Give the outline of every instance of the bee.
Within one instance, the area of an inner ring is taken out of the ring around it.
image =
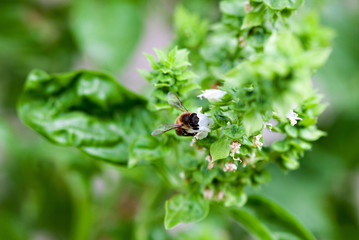
[[[182,136],[195,136],[199,129],[199,119],[196,113],[192,112],[189,112],[183,105],[181,101],[177,95],[169,91],[168,96],[168,103],[173,106],[182,111],[182,112],[177,118],[175,122],[175,124],[168,124],[159,126],[159,127],[152,132],[153,136],[162,134],[173,129],[175,129],[177,135]]]

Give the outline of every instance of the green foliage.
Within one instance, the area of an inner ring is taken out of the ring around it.
[[[0,72],[1,76],[0,85],[0,108],[13,112],[16,106],[16,102],[21,92],[21,88],[29,71],[35,67],[47,70],[51,72],[67,71],[72,66],[74,57],[78,55],[77,48],[68,26],[69,9],[69,3],[54,4],[49,8],[45,2],[31,0],[31,1],[16,0],[10,1],[6,0],[0,2],[0,7],[3,12],[0,18],[0,29],[2,33],[0,37]]]
[[[155,50],[157,57],[146,54],[152,70],[148,72],[140,69],[140,74],[152,84],[153,90],[148,100],[126,89],[106,74],[89,71],[77,71],[63,74],[51,75],[41,71],[33,71],[28,77],[18,108],[19,115],[25,123],[54,143],[65,146],[73,146],[94,157],[136,169],[140,165],[151,166],[177,194],[166,202],[165,227],[169,229],[180,223],[198,222],[209,214],[210,203],[224,207],[249,231],[261,239],[314,239],[310,233],[286,212],[275,204],[261,198],[247,197],[247,187],[259,186],[271,179],[266,167],[274,162],[287,171],[299,168],[299,160],[315,141],[326,134],[316,127],[318,117],[325,108],[312,86],[312,73],[325,62],[330,52],[330,34],[318,25],[312,26],[313,20],[308,18],[298,26],[288,17],[302,5],[302,1],[273,0],[233,1],[225,0],[220,3],[221,19],[211,25],[207,21],[181,7],[177,9],[175,16],[176,46],[166,51]],[[140,30],[128,24],[124,31],[106,31],[105,25],[116,15],[120,18],[118,28],[128,21],[134,24],[139,21],[138,12],[130,15],[136,19],[122,19],[122,10],[137,11],[128,1],[109,2],[97,9],[98,5],[95,1],[88,5],[78,1],[74,11],[74,28],[83,50],[102,65],[113,70],[121,67],[128,58],[129,53],[134,46]],[[158,136],[149,135],[155,124],[167,124],[176,117],[170,109],[175,95],[190,105],[189,112],[197,105],[198,128],[186,129],[195,135],[191,144],[183,137],[174,137],[173,132]],[[274,133],[281,133],[283,138],[271,144],[264,145],[265,127]],[[137,233],[139,237],[146,227],[151,210],[144,209],[139,218],[145,216]],[[129,44],[124,48],[115,44],[116,39],[124,37]],[[151,196],[154,202],[158,196]],[[324,34],[311,34],[318,31]],[[89,22],[84,20],[93,16]],[[101,14],[94,16],[98,10]]]
[[[295,10],[299,8],[302,5],[303,1],[303,0],[267,0],[263,0],[264,4],[266,4],[269,8],[277,10],[289,9],[293,9]]]
[[[165,225],[166,229],[172,228],[179,223],[186,223],[199,221],[206,217],[208,213],[209,209],[209,202],[204,199],[201,195],[197,195],[191,194],[189,195],[177,194],[166,202],[166,208]]]
[[[141,75],[147,79],[151,83],[152,83],[155,89],[152,93],[153,99],[152,105],[157,109],[168,108],[167,98],[168,92],[172,92],[177,94],[178,96],[182,96],[186,93],[199,87],[192,80],[197,76],[191,71],[187,69],[191,65],[188,60],[188,56],[189,52],[183,49],[179,50],[176,47],[171,50],[166,52],[159,50],[155,50],[158,58],[158,62],[152,55],[146,54],[146,56],[153,70],[149,73],[145,71],[140,70]]]
[[[29,75],[21,98],[19,102],[19,114],[23,121],[49,140],[59,145],[76,147],[89,155],[120,164],[126,164],[128,160],[129,146],[135,137],[146,133],[147,124],[143,120],[149,117],[145,107],[146,103],[144,99],[126,89],[106,74],[89,71],[77,71],[65,74],[51,75],[39,70],[34,70]],[[138,117],[142,121],[135,121]]]
[[[79,44],[80,48],[84,53],[87,56],[97,64],[106,70],[110,70],[115,73],[120,71],[127,63],[141,36],[143,25],[143,5],[142,1],[118,0],[111,0],[104,2],[99,2],[95,0],[75,0],[74,5],[71,12],[73,32]],[[111,29],[107,28],[111,25]]]
[[[191,14],[188,10],[181,6],[176,9],[174,18],[176,35],[177,38],[174,43],[178,43],[180,48],[186,48],[190,50],[194,50],[198,48],[202,44],[205,39],[208,29],[209,25],[206,20],[201,20],[197,14]]]
[[[302,225],[284,209],[275,203],[262,197],[256,196],[250,196],[245,206],[241,209],[231,209],[231,216],[238,221],[255,236],[259,239],[263,240],[286,239],[296,239],[315,240],[314,236]]]
[[[211,158],[212,156],[212,161],[217,161],[215,160],[223,159],[229,156],[230,149],[229,144],[230,143],[229,139],[224,137],[225,138],[220,139],[217,141],[211,144],[210,150]]]

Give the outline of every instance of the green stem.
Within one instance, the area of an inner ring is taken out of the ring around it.
[[[70,237],[71,240],[77,240],[90,239],[89,229],[91,229],[93,215],[92,217],[92,211],[90,198],[90,194],[88,186],[82,176],[76,173],[72,172],[66,176],[67,182],[72,195],[73,200],[74,204],[74,217],[72,229],[72,233]]]
[[[149,227],[154,220],[153,216],[156,214],[153,212],[154,206],[157,202],[160,195],[162,191],[162,187],[157,187],[149,186],[142,195],[138,213],[136,217],[136,220],[134,238],[136,240],[143,240],[148,239],[149,233]]]
[[[172,187],[176,187],[179,186],[178,180],[174,177],[171,174],[165,164],[161,161],[162,162],[154,162],[153,161],[152,166],[155,170],[162,178],[166,184]]]

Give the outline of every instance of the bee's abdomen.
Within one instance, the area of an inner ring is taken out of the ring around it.
[[[180,128],[176,128],[176,134],[180,136],[194,136],[197,134],[195,133],[189,133],[185,130],[187,129]]]

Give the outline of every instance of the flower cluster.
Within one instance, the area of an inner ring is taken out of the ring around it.
[[[231,146],[231,151],[230,156],[234,159],[232,160],[241,161],[239,157],[237,157],[236,159],[235,154],[239,154],[240,153],[239,151],[241,144],[239,143],[235,140],[231,143],[230,148]]]
[[[173,91],[185,99],[193,108],[197,107],[198,129],[187,129],[193,136],[190,146],[184,137],[174,137],[169,135],[165,142],[171,143],[170,147],[174,148],[176,159],[174,164],[181,163],[179,171],[184,171],[185,183],[192,189],[200,193],[205,200],[214,200],[222,203],[226,206],[242,206],[245,202],[244,188],[261,184],[269,180],[266,166],[270,163],[275,163],[286,169],[296,169],[299,165],[298,161],[305,151],[311,148],[311,143],[325,134],[316,127],[316,119],[323,109],[314,91],[310,90],[311,75],[314,69],[325,61],[328,45],[314,36],[301,35],[305,33],[287,31],[289,22],[283,22],[299,5],[293,2],[290,8],[284,3],[269,1],[221,1],[220,8],[223,15],[221,19],[211,31],[194,31],[196,24],[202,24],[200,18],[190,17],[188,21],[175,22],[181,36],[175,40],[180,49],[189,49],[192,54],[178,65],[180,71],[162,65],[166,65],[166,61],[159,62],[151,73],[150,80],[161,93],[155,93],[158,100],[163,92]],[[196,41],[190,42],[184,36],[189,25],[191,35],[196,36]],[[170,49],[169,54],[161,54],[171,59],[177,59],[174,51]],[[318,52],[322,52],[322,58],[308,59],[308,56],[316,56]],[[179,59],[184,59],[182,50],[176,49]],[[194,74],[188,74],[186,67],[190,65]],[[319,30],[319,26],[311,26],[312,22],[302,23]],[[178,14],[189,15],[182,8]],[[276,141],[277,135],[281,135],[281,140]],[[181,82],[181,74],[185,81]],[[279,13],[283,18],[278,18]]]

